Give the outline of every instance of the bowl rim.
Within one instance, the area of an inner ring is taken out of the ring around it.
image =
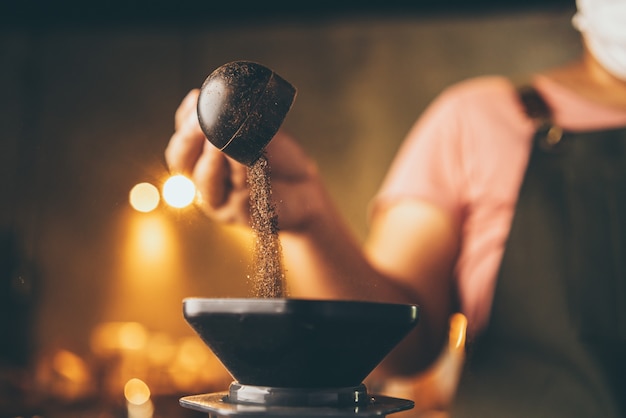
[[[212,298],[190,297],[183,300],[183,309],[185,317],[189,318],[219,314],[249,314],[280,315],[291,314],[330,317],[355,316],[380,319],[389,319],[408,318],[410,322],[416,322],[419,317],[419,305],[415,304],[396,303],[356,300],[339,300],[292,298]]]

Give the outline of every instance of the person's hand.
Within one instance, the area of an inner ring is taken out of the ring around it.
[[[166,162],[172,172],[185,175],[194,182],[200,195],[200,205],[209,217],[220,222],[249,225],[249,190],[247,182],[247,167],[230,158],[220,151],[207,140],[199,125],[196,111],[196,107],[199,90],[191,91],[181,103],[175,114],[175,130],[165,151]],[[293,139],[283,132],[278,132],[265,149],[271,174],[272,197],[277,211],[280,229],[300,229],[306,226],[313,218],[318,206],[315,196],[319,184],[316,166],[306,155]]]

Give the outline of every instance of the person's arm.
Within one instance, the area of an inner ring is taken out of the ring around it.
[[[420,307],[420,318],[415,331],[403,341],[385,361],[380,369],[391,375],[409,375],[422,370],[430,364],[439,353],[447,335],[448,320],[454,309],[454,291],[452,283],[452,271],[459,246],[459,236],[458,227],[450,216],[439,208],[418,200],[404,200],[374,214],[370,233],[364,248],[353,238],[348,229],[336,212],[327,209],[332,205],[323,204],[317,221],[304,231],[286,231],[281,233],[288,280],[292,296],[340,299],[351,299],[401,303],[417,303]]]
[[[369,236],[365,245],[366,254],[372,266],[390,281],[401,284],[407,288],[414,302],[420,304],[420,317],[418,325],[415,330],[385,361],[382,368],[390,371],[394,374],[406,375],[422,370],[430,364],[440,352],[447,338],[449,317],[456,311],[456,290],[453,280],[453,272],[460,246],[460,224],[447,212],[426,202],[415,199],[406,199],[384,209],[380,209],[373,217]]]

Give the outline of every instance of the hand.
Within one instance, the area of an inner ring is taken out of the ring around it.
[[[199,90],[191,90],[182,102],[175,114],[175,130],[165,152],[166,161],[171,171],[188,176],[195,184],[200,196],[200,205],[209,217],[219,222],[249,225],[249,191],[247,181],[247,167],[230,158],[220,151],[207,140],[199,125],[196,108]],[[319,207],[319,200],[314,198],[319,185],[319,178],[316,166],[291,137],[279,131],[266,148],[266,154],[271,172],[272,195],[278,216],[280,230],[303,228],[311,221]]]

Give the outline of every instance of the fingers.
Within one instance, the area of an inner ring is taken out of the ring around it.
[[[209,217],[220,222],[249,225],[250,194],[247,182],[248,167],[233,160],[210,143],[206,138],[199,125],[196,108],[199,91],[194,89],[182,101],[175,114],[175,130],[165,151],[165,159],[171,171],[185,175],[193,181],[200,196],[202,208]],[[317,178],[317,168],[313,162],[290,136],[280,130],[268,145],[266,151],[269,161],[272,180],[275,186],[273,193],[282,215],[279,221],[288,228],[297,227],[306,219],[314,208],[310,199],[310,180]]]
[[[227,157],[221,152],[206,140],[203,150],[196,163],[191,177],[199,191],[201,192],[203,201],[213,208],[217,208],[225,204],[230,193],[246,189],[247,172],[246,167]]]
[[[192,174],[195,165],[202,152],[206,139],[200,127],[197,119],[196,108],[195,104],[197,100],[198,91],[194,90],[187,95],[177,110],[175,116],[175,122],[176,130],[170,139],[169,143],[165,151],[165,159],[171,171],[189,176]]]
[[[199,89],[192,89],[187,95],[181,102],[175,114],[175,129],[180,129],[186,119],[189,117],[190,113],[196,113],[197,103],[199,93]]]
[[[247,223],[249,207],[247,181],[247,168],[228,157],[207,141],[199,125],[196,107],[199,90],[192,90],[182,101],[175,114],[175,130],[165,151],[165,159],[171,171],[185,175],[193,181],[199,193],[203,210],[213,219],[227,223]]]
[[[280,181],[272,183],[272,200],[275,207],[278,220],[278,226],[279,230],[284,231],[288,230],[292,231],[301,230],[310,226],[318,219],[320,219],[320,214],[327,212],[328,204],[328,198],[319,184],[319,178],[310,178],[302,182]]]
[[[191,177],[200,195],[203,209],[212,219],[227,223],[248,223],[249,195],[247,184],[247,167],[229,158],[206,140],[203,150],[196,163]]]
[[[203,209],[209,217],[220,222],[229,223],[249,224],[249,192],[246,180],[247,168],[226,156],[209,144],[206,150],[199,159],[193,174],[193,180],[199,193]]]
[[[279,131],[268,145],[266,149],[266,154],[269,160],[272,174],[273,177],[279,177],[284,181],[297,182],[314,176],[317,172],[317,167],[313,161],[305,153],[292,137],[283,131]]]
[[[224,204],[218,207],[211,207],[207,205],[203,205],[202,207],[207,215],[216,221],[228,224],[250,225],[250,209],[249,194],[247,189],[240,189],[227,194],[227,199]]]
[[[201,195],[203,202],[212,208],[216,208],[224,204],[226,200],[228,192],[232,189],[232,185],[229,180],[229,166],[227,160],[223,155],[210,144],[206,141],[203,150],[196,163],[191,177]]]

